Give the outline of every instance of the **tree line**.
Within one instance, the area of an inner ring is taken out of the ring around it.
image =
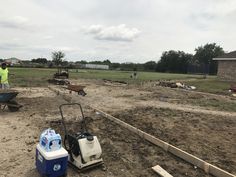
[[[50,67],[55,66],[59,66],[59,65],[72,68],[78,65],[83,64],[98,64],[109,65],[110,69],[119,70],[149,71],[166,72],[171,73],[190,73],[188,72],[197,73],[195,72],[210,74],[216,74],[217,70],[217,65],[216,61],[212,60],[214,58],[224,54],[223,48],[215,43],[207,43],[206,45],[200,46],[195,49],[195,54],[187,53],[183,51],[176,51],[174,50],[164,51],[161,56],[159,61],[149,61],[145,63],[114,63],[109,60],[97,61],[93,61],[87,62],[89,61],[84,60],[73,62],[69,62],[64,60],[65,54],[60,51],[56,51],[52,53],[52,61],[47,60],[46,58],[42,58],[32,59],[31,62],[43,64],[48,64]]]
[[[221,47],[215,43],[211,43],[203,46],[200,46],[195,49],[195,53],[194,55],[192,54],[186,53],[183,51],[172,51],[174,50],[163,52],[160,61],[157,62],[156,67],[156,71],[162,72],[181,73],[187,73],[192,71],[193,73],[197,68],[201,68],[201,73],[214,74],[216,74],[217,70],[217,62],[212,59],[214,58],[224,54],[225,53],[222,47]]]

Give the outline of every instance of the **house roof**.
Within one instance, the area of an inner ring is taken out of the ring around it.
[[[236,60],[236,51],[231,51],[233,52],[230,52],[215,58],[212,59],[214,60]]]
[[[16,58],[9,58],[4,60],[8,61],[20,61],[20,59]]]

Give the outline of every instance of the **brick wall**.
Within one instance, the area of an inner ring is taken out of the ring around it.
[[[227,80],[229,80],[236,81],[236,60],[232,61],[218,61],[218,71],[217,76],[222,79]]]

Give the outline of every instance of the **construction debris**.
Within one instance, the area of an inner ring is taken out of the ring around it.
[[[52,79],[48,79],[48,83],[56,85],[66,85],[70,84],[69,80],[67,79],[58,79],[54,78]]]
[[[58,67],[58,68],[57,72],[53,75],[53,78],[58,79],[68,79],[69,77],[69,75],[68,68]]]
[[[232,96],[235,97],[236,97],[236,85],[231,85],[229,91],[231,94],[232,92]]]
[[[232,92],[236,92],[236,85],[231,85],[229,91]]]
[[[57,72],[53,74],[53,75],[52,79],[48,79],[48,83],[49,83],[57,85],[66,85],[70,84],[70,83],[68,79],[69,79],[69,75],[68,70],[67,68],[58,67]]]
[[[180,88],[190,90],[194,90],[197,88],[194,86],[190,86],[183,84],[185,83],[177,82],[163,81],[161,81],[157,83],[157,85],[165,87],[176,88]]]
[[[115,86],[126,86],[128,83],[124,81],[115,81],[107,79],[103,79],[103,80],[106,85]]]

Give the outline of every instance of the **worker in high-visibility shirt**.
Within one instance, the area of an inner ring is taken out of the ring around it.
[[[2,63],[1,66],[0,70],[1,84],[1,89],[9,89],[10,88],[8,80],[8,69],[6,63]]]

